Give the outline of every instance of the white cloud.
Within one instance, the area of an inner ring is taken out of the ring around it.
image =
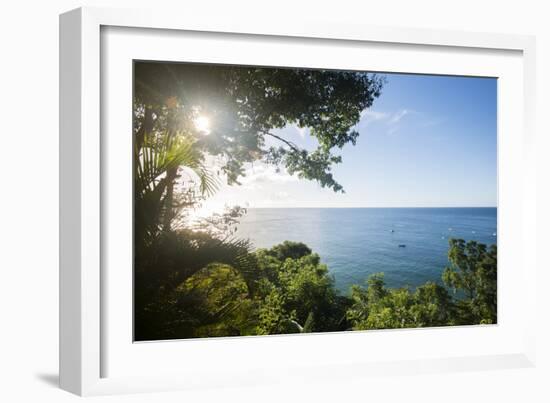
[[[277,173],[277,168],[272,165],[268,165],[264,163],[257,163],[246,170],[245,175],[240,181],[245,188],[250,189],[261,188],[264,184],[277,183],[286,183],[295,182],[299,180],[296,176],[288,174],[285,169],[281,169]]]
[[[393,112],[385,112],[366,109],[362,111],[360,121],[356,127],[360,130],[366,128],[370,125],[376,122],[383,124],[386,128],[386,133],[389,135],[396,133],[400,128],[402,122],[405,117],[412,114],[417,113],[411,109],[403,108]]]
[[[391,115],[385,112],[371,110],[369,109],[364,109],[360,114],[360,118],[359,122],[355,125],[355,129],[360,131],[361,129],[365,129],[375,122],[379,122],[389,119],[387,118]]]
[[[305,135],[309,135],[309,128],[306,127],[302,128],[295,125],[293,125],[294,129],[298,132],[299,136],[303,139],[307,136]]]
[[[395,125],[399,123],[404,117],[411,113],[411,111],[407,109],[403,109],[399,111],[392,115],[391,119],[389,121],[389,125]]]
[[[391,135],[395,133],[400,129],[403,119],[409,115],[416,114],[418,113],[414,111],[409,109],[404,108],[397,111],[390,116],[387,122],[387,135]]]
[[[392,135],[398,131],[399,130],[399,126],[397,125],[393,125],[388,128],[387,133],[388,135]]]
[[[285,200],[289,198],[289,193],[285,191],[280,191],[272,194],[271,197],[272,200]]]
[[[388,113],[376,111],[366,109],[361,112],[360,117],[362,119],[363,119],[368,122],[369,121],[375,121],[387,119],[390,115]]]

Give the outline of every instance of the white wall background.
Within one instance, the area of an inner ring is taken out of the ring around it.
[[[550,45],[549,13],[545,8],[545,1],[486,1],[396,0],[358,1],[336,0],[328,1],[282,0],[266,2],[237,0],[227,1],[199,0],[186,2],[161,0],[80,1],[62,0],[51,1],[23,0],[4,2],[1,7],[0,40],[0,174],[0,400],[7,402],[31,401],[74,402],[76,397],[57,389],[58,319],[58,14],[81,5],[121,7],[184,7],[182,12],[211,15],[215,18],[230,18],[233,13],[244,13],[252,18],[273,19],[298,24],[306,17],[379,25],[456,29],[478,31],[528,34],[537,35],[538,67],[537,122],[539,172],[538,181],[538,235],[539,259],[543,259],[548,237],[543,230],[550,227],[548,207],[550,203],[548,152],[550,148],[548,116],[550,105],[549,93]],[[534,369],[391,378],[379,377],[334,384],[309,384],[302,387],[261,387],[243,390],[236,389],[93,398],[98,401],[150,402],[243,401],[257,402],[306,401],[331,402],[343,400],[449,402],[507,401],[550,402],[548,384],[550,377],[550,299],[547,293],[550,265],[541,264],[539,302],[538,366]]]

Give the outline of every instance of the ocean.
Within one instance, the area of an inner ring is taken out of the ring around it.
[[[497,208],[263,208],[248,210],[239,223],[236,236],[249,239],[256,248],[268,248],[286,240],[303,242],[321,257],[321,261],[327,265],[337,288],[341,294],[348,294],[351,284],[364,284],[370,274],[384,272],[385,283],[390,287],[410,286],[415,287],[429,281],[441,282],[441,275],[448,262],[448,238],[457,238],[479,241],[488,245],[497,243]]]

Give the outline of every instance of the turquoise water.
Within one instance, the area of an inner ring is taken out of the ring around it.
[[[448,239],[452,237],[478,241],[488,244],[497,244],[497,208],[285,208],[275,209],[249,209],[238,226],[237,236],[250,239],[256,247],[269,247],[287,240],[303,242],[320,255],[323,263],[327,264],[341,293],[348,293],[351,284],[362,284],[371,273],[384,272],[387,285],[393,287],[408,285],[414,287],[429,281],[440,281],[442,271],[447,266]]]

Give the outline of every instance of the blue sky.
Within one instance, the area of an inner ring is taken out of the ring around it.
[[[497,79],[421,75],[385,74],[387,81],[381,95],[363,115],[357,127],[360,134],[356,146],[346,145],[343,150],[335,150],[343,156],[343,162],[334,169],[335,178],[344,186],[345,194],[336,193],[315,183],[295,178],[285,172],[277,173],[273,168],[260,163],[247,167],[247,174],[242,186],[225,186],[204,206],[211,211],[223,205],[244,205],[250,207],[438,207],[461,206],[497,206],[497,130],[496,123]],[[316,145],[306,129],[289,126],[278,132],[306,149]]]

